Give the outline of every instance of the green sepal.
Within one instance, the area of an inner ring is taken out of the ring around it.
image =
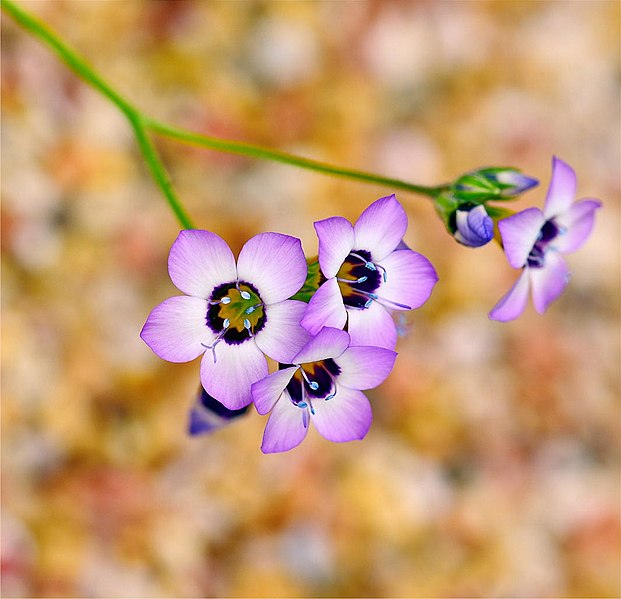
[[[325,278],[321,272],[317,255],[306,259],[307,265],[307,274],[305,282],[301,289],[289,299],[302,301],[308,303],[321,284],[325,281]]]

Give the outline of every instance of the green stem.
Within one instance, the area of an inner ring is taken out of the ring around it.
[[[166,171],[148,134],[149,130],[179,141],[218,151],[233,153],[249,157],[271,160],[331,175],[420,194],[434,198],[447,186],[428,187],[364,171],[346,168],[247,143],[207,136],[170,126],[148,117],[120,94],[109,84],[82,58],[70,48],[45,24],[22,9],[11,0],[0,0],[2,10],[14,18],[19,25],[52,48],[69,67],[83,80],[111,101],[126,117],[131,125],[143,156],[151,173],[181,225],[185,228],[194,228],[190,219],[176,195]]]
[[[445,186],[431,187],[413,184],[405,181],[368,172],[346,168],[315,160],[302,157],[252,144],[208,136],[170,126],[146,117],[145,124],[152,130],[163,135],[182,142],[214,150],[242,155],[250,157],[270,160],[292,165],[298,167],[344,178],[390,187],[433,197],[446,187]]]
[[[140,111],[118,93],[102,78],[98,75],[90,65],[70,48],[45,24],[35,17],[26,12],[10,0],[1,0],[1,6],[4,12],[12,16],[19,25],[52,48],[69,67],[83,80],[111,101],[126,117],[131,125],[136,137],[139,147],[153,177],[160,188],[179,222],[185,228],[194,228],[193,224],[173,190],[170,180],[153,144],[148,136],[145,121]]]
[[[144,126],[144,122],[139,115],[127,115],[132,126],[140,149],[153,177],[162,191],[181,226],[186,229],[194,229],[195,227],[176,196],[166,170],[162,163],[152,142],[146,133]]]

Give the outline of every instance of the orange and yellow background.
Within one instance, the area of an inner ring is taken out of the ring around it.
[[[530,306],[519,320],[506,324],[489,321],[486,314],[518,276],[495,243],[474,251],[456,244],[446,233],[427,198],[397,192],[411,219],[405,242],[435,263],[440,280],[428,304],[410,314],[394,371],[384,384],[370,393],[375,419],[366,440],[341,445],[328,443],[313,431],[299,449],[266,457],[259,450],[265,419],[254,412],[212,436],[186,437],[187,414],[198,388],[198,363],[170,364],[156,358],[137,336],[151,308],[176,292],[166,273],[167,253],[180,228],[146,169],[127,122],[115,108],[76,78],[50,51],[2,15],[2,596],[12,597],[618,597],[620,592],[619,231],[619,3],[612,1],[239,1],[53,0],[19,3],[46,21],[124,95],[155,118],[199,132],[257,143],[314,158],[430,185],[443,183],[474,167],[512,165],[542,181],[514,207],[543,206],[553,153],[576,168],[580,196],[603,200],[591,240],[568,260],[573,277],[563,296],[541,317]],[[222,235],[236,251],[258,231],[277,231],[300,237],[308,254],[317,253],[312,221],[335,215],[355,219],[368,204],[393,190],[329,177],[283,165],[201,150],[157,137],[157,144],[178,193],[197,225]]]

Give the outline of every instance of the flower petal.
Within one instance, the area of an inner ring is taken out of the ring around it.
[[[312,419],[319,433],[328,440],[335,442],[344,442],[361,439],[368,433],[372,420],[372,411],[369,401],[361,391],[338,386],[336,395],[328,401],[319,400],[314,402],[315,413]]]
[[[524,311],[528,299],[529,281],[528,268],[525,268],[520,275],[516,282],[509,291],[494,307],[489,314],[489,319],[505,322],[515,319]]]
[[[595,211],[603,205],[599,200],[593,199],[586,199],[573,204],[569,210],[555,219],[558,224],[566,230],[553,240],[551,246],[561,252],[566,253],[572,252],[580,248],[591,233],[594,223],[595,215]]]
[[[293,364],[300,364],[319,361],[330,358],[337,358],[346,350],[350,343],[350,337],[348,333],[342,330],[330,327],[323,327],[316,336],[311,339],[293,359]]]
[[[535,308],[538,313],[543,314],[550,303],[560,296],[569,281],[569,270],[564,260],[561,255],[553,250],[548,250],[545,255],[545,265],[541,268],[530,268],[530,278],[533,302]]]
[[[528,256],[538,238],[541,229],[545,221],[545,217],[539,208],[533,207],[517,213],[499,221],[498,226],[502,237],[503,245],[508,261],[513,268],[522,268],[525,264]]]
[[[576,175],[574,170],[566,163],[557,157],[553,157],[552,166],[552,174],[544,206],[544,213],[546,220],[566,212],[570,207],[575,197],[576,191]]]
[[[255,285],[263,302],[267,304],[275,303],[287,299],[293,295],[301,288],[305,281],[307,273],[307,266],[300,240],[294,237],[277,233],[268,232],[256,235],[246,242],[241,251],[238,258],[237,269],[239,280],[249,282]]]
[[[237,277],[237,273],[234,256],[225,241],[214,233],[202,230],[182,230],[170,250],[168,261],[168,270],[172,281],[179,290],[192,296],[208,299],[216,286],[225,283],[234,282]]]
[[[354,231],[350,222],[346,219],[342,217],[332,217],[314,223],[319,242],[318,256],[321,269],[326,278],[331,278],[335,277],[339,269],[353,248],[354,242]]]
[[[293,356],[310,340],[311,336],[309,332],[301,326],[300,322],[305,312],[307,305],[303,302],[295,300],[287,300],[269,305],[264,308],[266,319],[263,329],[255,335],[256,344],[267,356],[279,362],[290,363]]]
[[[263,354],[254,341],[251,339],[239,344],[229,345],[223,340],[215,346],[216,363],[214,363],[214,353],[211,349],[206,351],[201,363],[200,377],[202,385],[208,393],[229,409],[234,410],[242,408],[252,402],[251,389],[252,384],[268,375],[267,362]]]
[[[379,263],[386,269],[386,282],[382,283],[377,293],[381,300],[386,300],[390,302],[407,306],[390,305],[390,309],[410,309],[417,308],[424,304],[430,296],[433,288],[438,280],[438,276],[434,268],[427,258],[420,254],[411,250],[399,250],[393,252]]]
[[[188,426],[188,434],[195,435],[209,433],[221,429],[235,419],[247,413],[247,406],[238,410],[229,410],[212,397],[201,387],[199,391],[194,405],[190,410]]]
[[[209,344],[214,340],[216,335],[208,326],[206,322],[206,317],[208,306],[206,300],[197,297],[181,296],[176,296],[167,299],[152,310],[141,332],[140,336],[156,355],[165,360],[172,362],[187,362],[193,360],[204,352],[205,348],[202,344]]]
[[[332,278],[323,283],[314,294],[306,308],[305,313],[301,321],[302,326],[307,329],[310,333],[315,334],[324,326],[339,328],[343,328],[347,320],[347,314],[336,278]]]
[[[374,346],[394,350],[397,339],[397,333],[395,325],[391,315],[382,305],[374,301],[369,308],[348,310],[348,329],[351,339],[351,345],[356,346]]]
[[[350,347],[335,361],[341,370],[338,379],[339,385],[353,389],[362,390],[375,388],[385,380],[393,368],[397,353],[388,349],[377,347]]]
[[[395,249],[401,241],[407,228],[408,220],[404,209],[394,195],[381,198],[370,205],[361,215],[354,226],[355,239],[354,248],[370,251],[373,261],[379,261],[383,259]]]
[[[262,415],[267,414],[274,406],[283,392],[298,368],[295,366],[279,370],[258,381],[252,385],[251,391],[254,404],[258,413]]]
[[[261,449],[264,453],[271,453],[288,451],[301,443],[305,437],[308,431],[308,426],[304,427],[303,411],[309,408],[298,408],[289,399],[288,394],[284,394],[282,398],[276,403],[270,414],[264,433]]]

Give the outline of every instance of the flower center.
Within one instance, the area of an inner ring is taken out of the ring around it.
[[[365,250],[355,250],[350,253],[341,266],[337,274],[337,280],[345,306],[362,309],[370,307],[373,300],[379,298],[375,292],[379,287],[382,280],[386,281],[387,274],[384,268],[371,261],[371,253]]]
[[[336,387],[335,380],[342,371],[333,359],[329,358],[321,361],[292,365],[299,367],[286,387],[292,404],[304,410],[304,427],[308,422],[308,408],[311,414],[315,413],[313,405],[313,400],[322,400],[327,401],[336,396]],[[293,366],[288,364],[279,364],[279,370]]]
[[[209,306],[206,315],[206,321],[209,327],[218,335],[215,341],[210,346],[204,346],[213,351],[215,360],[215,347],[221,340],[230,345],[240,344],[252,337],[264,327],[266,320],[265,308],[257,290],[252,284],[245,282],[236,282],[221,285],[215,288],[208,302]]]
[[[345,307],[351,309],[366,309],[370,307],[373,301],[378,301],[390,308],[412,309],[410,306],[380,297],[376,292],[382,284],[387,282],[388,274],[383,266],[371,260],[371,253],[365,250],[355,250],[350,253],[341,266],[336,276]]]
[[[532,268],[542,268],[545,264],[545,254],[550,244],[553,240],[564,232],[564,229],[555,222],[553,218],[544,223],[541,229],[537,240],[527,258],[527,265]]]

